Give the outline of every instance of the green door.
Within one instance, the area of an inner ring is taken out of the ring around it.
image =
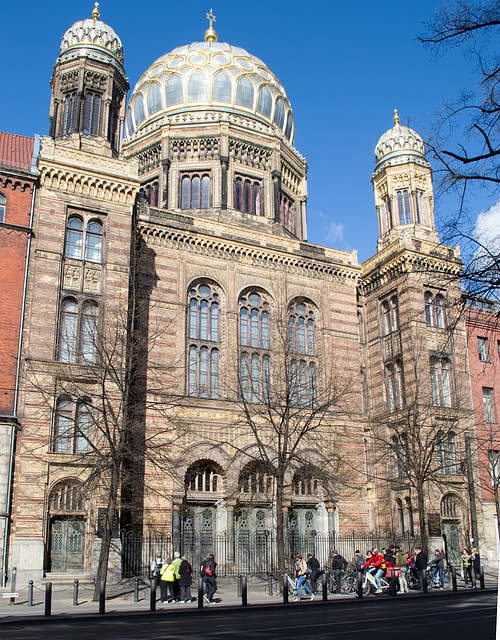
[[[83,570],[84,562],[85,522],[81,519],[59,518],[54,518],[51,523],[50,550],[50,564],[52,572],[77,572]]]

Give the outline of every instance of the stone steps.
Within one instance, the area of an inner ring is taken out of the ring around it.
[[[87,572],[69,572],[65,573],[61,572],[47,572],[44,578],[42,578],[41,583],[44,584],[50,582],[55,585],[70,585],[74,584],[74,579],[78,580],[80,585],[94,585],[95,583],[92,577]]]

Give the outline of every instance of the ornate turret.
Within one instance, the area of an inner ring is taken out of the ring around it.
[[[52,89],[52,97],[50,111],[50,136],[58,140],[63,140],[69,146],[98,151],[107,155],[115,155],[119,152],[120,131],[124,121],[125,109],[125,98],[129,87],[123,66],[124,56],[122,43],[112,28],[101,21],[97,1],[91,18],[76,22],[63,36],[60,47],[60,54],[56,62],[51,83]]]
[[[394,126],[381,136],[375,148],[376,167],[372,179],[375,195],[375,202],[378,214],[379,230],[378,250],[393,241],[396,235],[411,235],[426,239],[438,241],[434,223],[432,176],[431,167],[425,156],[425,148],[421,137],[411,128],[401,125],[396,108],[394,114]]]

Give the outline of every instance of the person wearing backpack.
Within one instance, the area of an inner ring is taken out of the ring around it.
[[[165,602],[167,598],[167,588],[169,593],[168,600],[169,603],[175,601],[174,582],[179,576],[175,566],[169,558],[163,566],[160,572],[160,576],[161,602]]]
[[[400,570],[399,579],[400,590],[404,593],[408,593],[408,586],[406,578],[406,572],[408,560],[408,557],[406,553],[402,551],[400,546],[397,546],[395,555],[396,565]]]
[[[216,576],[216,565],[214,558],[214,554],[210,553],[202,563],[200,571],[200,575],[203,579],[205,584],[204,592],[203,592],[205,600],[208,604],[213,604],[213,594],[217,591]]]

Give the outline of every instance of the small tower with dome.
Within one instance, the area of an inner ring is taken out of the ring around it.
[[[372,177],[379,228],[379,238],[377,247],[379,251],[394,240],[396,236],[404,235],[439,242],[434,223],[432,175],[431,167],[425,156],[425,148],[421,137],[411,128],[401,125],[396,108],[394,114],[394,126],[382,135],[375,148],[376,166]]]
[[[60,47],[60,54],[56,61],[51,82],[52,92],[50,110],[50,137],[74,148],[97,152],[103,155],[115,156],[119,153],[125,113],[125,100],[129,85],[123,66],[124,56],[122,43],[112,28],[100,20],[99,6],[96,1],[91,18],[78,21],[64,33]]]

